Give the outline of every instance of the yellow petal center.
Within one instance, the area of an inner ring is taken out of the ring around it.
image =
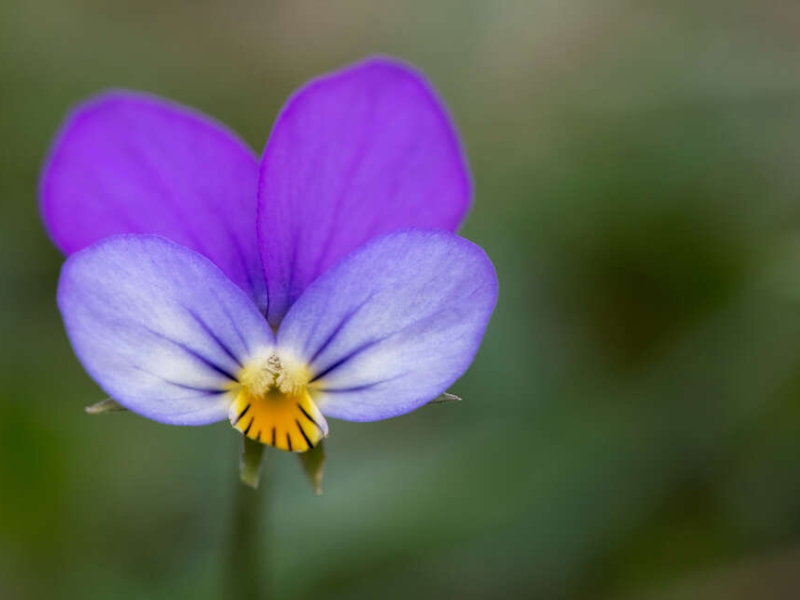
[[[229,411],[229,419],[233,427],[251,439],[284,450],[302,452],[314,447],[328,432],[327,422],[308,393],[307,387],[310,377],[308,370],[305,366],[274,353],[251,360],[238,374],[239,385]]]

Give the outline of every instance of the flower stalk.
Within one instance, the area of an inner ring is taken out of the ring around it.
[[[269,471],[268,467],[262,470],[261,464],[264,458],[265,446],[243,436],[243,443],[240,464],[241,483],[235,486],[229,553],[224,597],[239,598],[267,598],[264,586],[267,564],[266,547],[261,541],[268,538],[264,533],[266,522],[268,486],[258,484],[268,480]]]

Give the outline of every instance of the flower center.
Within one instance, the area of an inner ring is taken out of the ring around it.
[[[229,419],[233,427],[251,439],[289,451],[302,452],[314,447],[328,432],[327,422],[308,393],[307,387],[310,377],[308,370],[304,365],[272,352],[248,362],[238,375],[239,384],[235,399],[229,410]]]

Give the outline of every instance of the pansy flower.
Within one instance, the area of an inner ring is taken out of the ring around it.
[[[310,82],[292,96],[278,118],[260,162],[236,137],[213,121],[193,111],[150,96],[122,91],[108,92],[78,107],[68,118],[54,144],[41,181],[41,209],[48,232],[67,258],[58,286],[58,304],[75,353],[91,377],[121,406],[158,422],[179,425],[204,425],[225,419],[250,439],[298,453],[314,447],[328,432],[326,417],[367,422],[408,413],[440,395],[469,368],[496,302],[497,284],[493,267],[481,248],[454,234],[470,205],[470,183],[464,156],[445,110],[421,75],[406,65],[386,59],[372,59]]]

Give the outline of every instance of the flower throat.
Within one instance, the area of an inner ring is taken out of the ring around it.
[[[302,452],[313,448],[328,432],[327,423],[306,389],[310,378],[307,368],[289,361],[283,361],[275,352],[248,362],[239,373],[236,397],[229,410],[229,419],[232,426],[254,441],[268,444],[287,451]]]

